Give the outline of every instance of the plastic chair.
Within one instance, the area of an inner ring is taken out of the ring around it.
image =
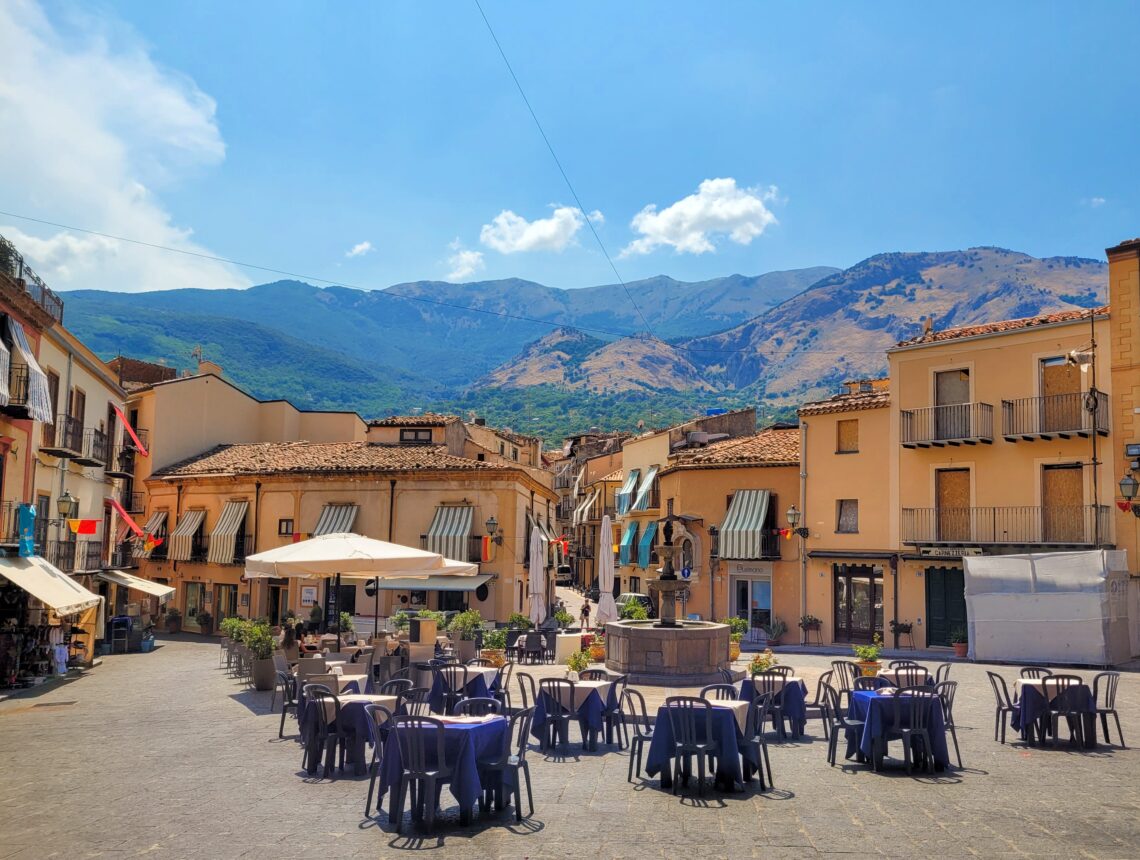
[[[1079,687],[1083,686],[1083,679],[1075,675],[1055,674],[1043,678],[1043,691],[1049,704],[1047,716],[1054,747],[1058,744],[1059,725],[1061,717],[1065,717],[1070,730],[1070,742],[1076,740],[1082,747],[1084,743],[1083,718],[1085,713],[1080,707]]]
[[[900,688],[914,687],[918,687],[926,684],[929,677],[929,674],[925,668],[917,664],[900,668],[896,670],[896,686]]]
[[[1040,667],[1025,667],[1020,670],[1020,677],[1023,679],[1030,679],[1039,680],[1052,675],[1052,671],[1046,668]]]
[[[370,779],[364,814],[368,816],[371,809],[376,780],[379,774],[382,761],[385,736],[381,732],[381,728],[386,728],[393,715],[388,709],[381,705],[370,703],[363,707],[369,719],[368,723],[371,743],[373,748],[369,767]],[[377,811],[381,811],[377,802]]]
[[[936,669],[935,680],[936,684],[950,680],[950,674],[953,664],[949,663],[942,663]]]
[[[480,764],[480,771],[501,772],[514,771],[515,775],[513,781],[516,822],[522,822],[521,789],[520,771],[526,783],[529,811],[528,815],[534,815],[533,794],[528,764],[526,756],[534,712],[533,708],[526,708],[511,716],[507,729],[503,737],[503,744],[500,754],[495,760]],[[488,789],[481,800],[484,811],[490,806]]]
[[[397,710],[411,716],[426,716],[430,711],[430,689],[411,687],[398,693]]]
[[[713,701],[738,700],[739,696],[735,685],[719,683],[707,685],[701,689],[699,694],[700,698]]]
[[[779,737],[782,739],[786,737],[785,717],[783,711],[783,693],[786,683],[786,677],[784,673],[768,671],[759,673],[753,673],[752,680],[755,690],[754,697],[771,694],[773,700],[767,710],[776,724]]]
[[[717,669],[722,679],[722,683],[731,684],[735,682],[731,670],[721,667]]]
[[[311,707],[315,715],[316,743],[312,752],[319,757],[314,761],[310,759],[302,762],[302,768],[313,774],[319,765],[324,761],[325,777],[334,777],[338,759],[337,753],[339,747],[339,766],[343,772],[347,745],[340,729],[340,703],[338,697],[327,688],[318,684],[309,684],[304,687],[305,707]],[[331,705],[332,715],[331,720],[327,708]],[[306,757],[309,750],[306,743]],[[337,729],[331,728],[335,722]]]
[[[828,736],[828,747],[827,760],[831,766],[835,767],[838,742],[841,735],[845,736],[847,731],[853,731],[857,738],[861,736],[865,725],[864,721],[854,719],[846,716],[841,706],[839,691],[830,684],[824,684],[824,691],[828,704],[827,713],[831,724]]]
[[[894,723],[888,734],[888,739],[900,738],[903,743],[904,760],[908,774],[912,773],[913,765],[914,740],[921,740],[928,773],[934,773],[933,748],[929,732],[930,712],[937,695],[930,687],[899,687],[894,694]]]
[[[498,715],[502,713],[502,705],[498,700],[488,697],[472,697],[462,699],[456,703],[452,711],[453,715],[476,716]]]
[[[413,819],[423,818],[426,827],[430,829],[434,823],[437,800],[437,784],[450,782],[453,774],[452,766],[447,763],[445,753],[444,725],[439,719],[423,716],[394,716],[392,721],[401,757],[401,771],[395,806],[396,832],[401,833],[404,803],[409,787],[412,795]]]
[[[923,668],[916,661],[907,659],[893,660],[888,665],[888,669],[891,670],[910,667],[914,667]]]
[[[457,702],[466,697],[466,690],[469,679],[467,667],[459,664],[448,664],[437,667],[436,672],[442,686],[444,696],[443,713],[450,713]]]
[[[522,662],[540,663],[544,661],[545,647],[545,641],[542,635],[537,632],[527,632],[525,639]]]
[[[1111,743],[1107,718],[1110,714],[1114,718],[1120,739],[1121,748],[1126,750],[1118,713],[1115,706],[1115,699],[1121,673],[1110,671],[1097,674],[1093,680],[1093,694],[1095,713],[1100,716],[1106,744]],[[1103,707],[1102,705],[1101,690],[1102,680],[1104,687]]]
[[[665,705],[672,733],[673,793],[677,793],[684,771],[690,769],[692,757],[696,757],[698,769],[698,792],[703,796],[706,758],[712,760],[716,753],[716,744],[713,739],[712,724],[712,705],[706,700],[698,697],[684,696],[675,696],[666,698]]]
[[[642,756],[645,745],[652,741],[654,728],[649,718],[644,698],[640,692],[627,686],[623,691],[622,702],[626,724],[633,726],[633,733],[629,739],[630,749],[630,758],[627,782],[632,782],[636,763],[636,773],[640,777],[642,766]]]
[[[850,661],[838,660],[831,663],[834,674],[832,679],[836,682],[832,685],[840,695],[840,700],[846,694],[849,699],[854,683],[854,678],[862,676],[862,670],[858,665]]]
[[[279,728],[279,739],[283,737],[283,731],[286,715],[291,710],[296,717],[298,705],[295,693],[296,686],[292,677],[286,672],[277,671],[274,695],[276,695],[277,688],[281,690],[282,700],[281,720]]]
[[[497,675],[493,683],[493,687],[491,695],[498,700],[503,706],[504,712],[509,712],[511,708],[510,684],[515,663],[507,661],[500,667]]]
[[[607,671],[603,669],[588,669],[578,672],[579,679],[583,681],[605,681],[609,680],[609,675]]]
[[[805,702],[805,712],[807,719],[817,715],[823,724],[825,739],[829,738],[830,722],[827,717],[826,711],[829,707],[824,689],[825,685],[830,684],[833,674],[833,669],[821,674],[816,686],[814,699]]]
[[[779,675],[785,678],[794,676],[794,670],[792,667],[783,665],[773,665],[766,670],[767,673],[772,674]],[[753,673],[754,676],[759,673]]]
[[[943,710],[945,726],[949,731],[954,744],[957,762],[959,768],[963,767],[959,746],[956,735],[956,728],[954,720],[953,711],[958,682],[954,681],[943,681],[935,685],[934,690],[941,700]]]
[[[881,686],[877,677],[869,676],[860,676],[854,679],[852,691],[864,691],[877,689]]]
[[[537,694],[535,680],[533,676],[528,673],[519,671],[517,676],[522,702],[523,709],[534,706],[537,702]]]
[[[488,668],[493,667],[493,664],[488,658],[477,657],[466,661],[466,665],[472,667],[486,667]]]
[[[393,678],[381,684],[378,691],[378,695],[397,696],[413,687],[412,680],[405,678]]]
[[[624,718],[624,698],[623,693],[628,683],[628,675],[611,676],[607,675],[607,679],[612,679],[613,685],[611,696],[614,706],[609,704],[610,699],[606,700],[605,705],[604,718],[607,736],[613,738],[616,734],[618,750],[624,749],[628,742]]]
[[[1005,679],[1001,676],[991,671],[986,671],[995,696],[995,717],[994,740],[999,741],[999,725],[1000,727],[1000,743],[1005,744],[1006,728],[1006,715],[1010,715],[1017,711],[1018,707],[1012,702]]]
[[[559,737],[567,750],[569,742],[569,728],[572,717],[576,715],[575,688],[569,680],[554,678],[540,679],[539,685],[540,693],[546,696],[546,714],[548,731],[544,733],[542,748],[546,749],[556,745]]]
[[[773,696],[769,694],[755,696],[750,706],[748,743],[756,748],[759,763],[760,791],[765,790],[764,769],[767,769],[767,787],[774,787],[774,783],[768,750],[768,746],[765,727],[770,717],[770,712],[773,702]]]

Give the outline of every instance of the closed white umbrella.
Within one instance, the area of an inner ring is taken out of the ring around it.
[[[545,621],[547,615],[545,596],[546,589],[545,568],[545,552],[546,542],[536,525],[532,530],[530,538],[529,571],[530,604],[529,619],[536,626]]]
[[[596,624],[603,628],[607,622],[617,620],[619,616],[613,596],[613,590],[615,574],[612,544],[612,526],[609,516],[605,515],[602,520],[599,533],[601,537],[599,549],[598,569],[599,573],[599,597],[595,617]]]

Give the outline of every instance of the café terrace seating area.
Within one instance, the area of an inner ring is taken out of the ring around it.
[[[532,765],[550,771],[583,756],[626,756],[624,772],[631,791],[649,788],[693,798],[754,792],[764,796],[795,789],[782,783],[780,757],[795,746],[810,746],[818,766],[935,781],[985,779],[988,772],[972,770],[962,756],[959,731],[979,738],[992,727],[955,720],[964,697],[981,707],[993,692],[993,744],[1006,745],[1008,728],[1017,734],[1012,743],[1049,752],[1126,749],[1116,702],[1120,673],[1105,671],[1091,676],[1034,667],[987,672],[991,692],[977,681],[960,690],[955,663],[925,664],[912,660],[885,661],[876,675],[866,676],[855,662],[840,659],[803,673],[780,661],[751,672],[746,662],[722,670],[722,681],[696,689],[638,686],[598,664],[572,675],[546,651],[547,638],[521,635],[501,667],[481,656],[462,663],[448,637],[439,637],[433,660],[402,664],[390,638],[339,644],[335,636],[309,640],[294,660],[275,653],[276,683],[269,702],[278,739],[297,739],[298,778],[313,780],[359,780],[362,815],[391,832],[438,829],[444,811],[457,809],[461,828],[475,821],[524,822],[544,803],[533,791]],[[218,665],[239,683],[251,683],[252,657],[243,645],[222,639]]]

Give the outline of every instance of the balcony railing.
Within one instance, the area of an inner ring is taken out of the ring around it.
[[[134,446],[119,446],[105,468],[105,475],[112,477],[132,477],[134,473],[135,456],[136,452]]]
[[[42,308],[57,322],[62,322],[63,312],[63,300],[49,288],[31,268],[9,240],[0,235],[0,271],[16,281],[32,300]]]
[[[103,552],[101,539],[80,541],[51,540],[47,542],[43,555],[52,564],[60,570],[68,573],[103,569]]]
[[[469,535],[467,539],[467,561],[471,563],[482,563],[482,536],[476,535]],[[428,536],[422,534],[420,537],[420,548],[425,551],[429,550],[428,541]]]
[[[225,565],[231,565],[244,564],[247,554],[253,554],[254,539],[252,534],[238,534],[235,539],[233,555],[217,563]],[[189,562],[196,563],[207,563],[209,559],[211,539],[210,534],[192,537]],[[152,554],[152,558],[157,558],[159,549],[165,549],[166,542]]]
[[[908,544],[1031,545],[1035,544],[1096,546],[1110,543],[1111,510],[1107,505],[1057,506],[972,507],[950,508],[903,508],[902,513],[902,542]]]
[[[13,501],[2,501],[0,505],[0,543],[9,544],[18,543],[19,538],[17,509],[20,503]]]
[[[83,432],[83,442],[80,456],[74,458],[76,463],[89,466],[106,466],[109,456],[109,443],[107,433],[97,428],[89,428]]]
[[[112,548],[107,568],[122,569],[126,569],[133,568],[138,566],[138,560],[134,555],[134,547],[132,542],[126,541]]]
[[[145,510],[145,494],[141,492],[133,492],[123,494],[122,503],[127,512],[131,514],[142,514]]]
[[[14,360],[10,363],[8,385],[9,397],[7,405],[0,407],[0,411],[15,417],[24,418],[29,417],[27,409],[29,386],[29,371],[28,366]]]
[[[975,444],[980,442],[990,444],[993,440],[993,406],[985,403],[964,403],[901,411],[901,444],[905,447],[943,447],[948,445]]]
[[[554,484],[554,489],[565,489],[573,487],[574,482],[577,476],[577,470],[565,470],[555,475]]]
[[[1069,438],[1073,436],[1090,437],[1094,428],[1094,413],[1087,408],[1095,396],[1096,433],[1107,436],[1109,421],[1109,398],[1102,392],[1076,392],[1056,395],[1002,401],[1003,424],[1002,429],[1004,438],[1009,441],[1061,438]]]
[[[44,424],[41,449],[44,453],[63,458],[76,458],[82,455],[83,449],[83,430],[82,423],[74,417],[64,414],[58,414],[54,424]]]

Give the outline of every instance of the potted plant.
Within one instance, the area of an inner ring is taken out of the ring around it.
[[[739,658],[741,650],[741,643],[744,636],[749,631],[749,624],[748,620],[739,616],[732,616],[720,620],[720,623],[725,624],[730,628],[729,639],[729,661],[733,662]]]
[[[768,642],[773,645],[779,644],[779,640],[787,630],[787,626],[783,621],[778,618],[773,618],[769,624],[762,626]]]
[[[464,663],[474,658],[476,653],[475,637],[477,632],[483,629],[483,620],[479,611],[474,609],[469,609],[457,614],[452,620],[448,627],[448,632],[458,635],[457,653],[460,660]]]
[[[219,624],[219,628],[223,635],[234,642],[241,642],[241,630],[244,620],[236,616],[231,616],[222,619]]]
[[[355,633],[353,619],[349,612],[341,611],[339,617],[339,632],[342,634],[351,634]]]
[[[605,634],[604,633],[597,633],[593,635],[588,649],[590,659],[594,662],[604,662],[606,657],[606,645]]]
[[[567,676],[569,680],[578,681],[578,673],[588,668],[590,663],[590,657],[588,652],[584,650],[580,650],[572,653],[568,656],[566,664],[568,668]]]
[[[766,649],[762,652],[756,653],[752,658],[749,665],[749,673],[754,674],[766,671],[776,664],[779,661],[771,649]]]
[[[817,617],[810,614],[806,614],[801,617],[798,623],[799,628],[805,632],[812,631],[819,631],[823,622]]]
[[[630,599],[619,607],[619,617],[624,620],[644,621],[648,619],[648,611],[645,605],[639,599]]]
[[[507,623],[508,628],[523,630],[525,631],[531,627],[531,623],[529,617],[523,613],[513,612],[508,616]]]
[[[166,625],[168,633],[177,633],[181,632],[182,615],[180,611],[177,607],[168,607],[166,614]]]
[[[275,644],[270,627],[263,623],[250,623],[243,635],[244,644],[249,648],[253,658],[252,677],[255,689],[261,691],[267,691],[273,689],[275,680],[275,666],[272,658]]]
[[[207,611],[200,611],[197,615],[196,620],[200,629],[200,633],[208,635],[213,633],[213,617],[211,613]]]
[[[851,646],[857,658],[857,662],[864,676],[875,677],[881,668],[880,658],[883,647],[882,639],[879,633],[874,632],[871,644]]]
[[[572,625],[574,620],[572,615],[563,608],[559,608],[554,614],[554,617],[558,623],[559,627],[564,629]]]
[[[502,667],[506,662],[506,650],[507,633],[506,629],[494,629],[485,632],[483,636],[483,648],[481,652],[482,657],[489,660],[494,667]]]
[[[400,610],[391,617],[391,622],[397,633],[397,638],[400,638],[400,634],[407,634],[410,626],[410,615],[404,610]]]
[[[956,657],[962,659],[967,658],[969,642],[967,628],[959,626],[955,628],[951,633],[950,639]]]

